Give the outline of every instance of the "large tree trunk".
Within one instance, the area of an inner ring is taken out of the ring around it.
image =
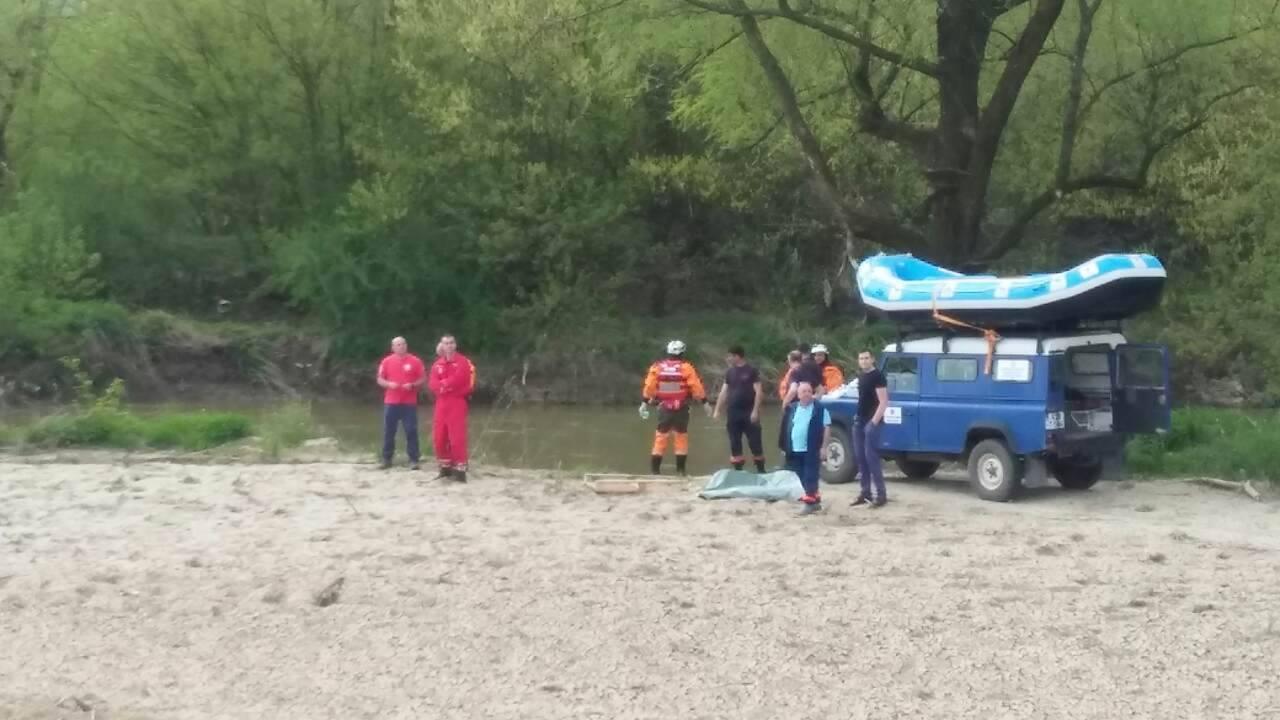
[[[933,258],[945,264],[961,262],[972,256],[978,242],[985,198],[971,192],[972,185],[980,179],[972,177],[973,156],[980,116],[978,94],[982,64],[992,26],[992,18],[984,9],[988,3],[977,0],[944,0],[938,3],[937,35],[938,53],[939,120],[930,152],[930,166],[926,170],[932,198],[929,234],[929,246]]]

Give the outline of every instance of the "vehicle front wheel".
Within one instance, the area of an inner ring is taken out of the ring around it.
[[[854,478],[856,471],[856,463],[852,448],[852,443],[848,432],[845,428],[833,425],[830,430],[830,438],[826,446],[827,452],[827,459],[822,462],[820,469],[820,479],[829,484],[844,484],[849,482]]]
[[[940,463],[919,460],[915,460],[903,458],[897,458],[895,463],[904,476],[910,479],[920,480],[932,477],[939,467]]]
[[[985,500],[1004,502],[1012,499],[1021,488],[1022,476],[1021,464],[1013,456],[1002,441],[993,439],[980,441],[973,449],[968,459],[968,471],[970,482],[979,497]]]
[[[1056,480],[1065,490],[1080,491],[1091,489],[1100,479],[1103,471],[1102,462],[1097,460],[1075,461],[1057,459],[1052,462],[1050,468]]]

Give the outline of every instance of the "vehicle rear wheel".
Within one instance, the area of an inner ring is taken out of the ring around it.
[[[931,478],[939,467],[940,463],[919,460],[915,460],[904,458],[897,458],[895,463],[899,469],[907,478],[919,480]]]
[[[1077,460],[1055,459],[1050,466],[1051,471],[1058,483],[1066,490],[1079,491],[1087,490],[1094,486],[1101,478],[1103,470],[1102,462],[1095,459],[1081,461]]]
[[[832,425],[830,429],[830,439],[826,446],[827,452],[827,458],[820,466],[820,479],[829,484],[844,484],[850,482],[856,474],[856,463],[852,448],[852,443],[848,431],[842,427]]]
[[[980,441],[973,449],[968,459],[968,472],[971,485],[981,499],[1002,502],[1011,500],[1021,488],[1022,478],[1022,465],[1010,452],[1002,441],[993,439]]]

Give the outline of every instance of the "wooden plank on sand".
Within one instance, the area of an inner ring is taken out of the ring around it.
[[[693,478],[668,477],[649,475],[638,475],[615,473],[586,473],[584,477],[584,483],[595,492],[601,494],[635,494],[644,493],[663,488],[680,488],[688,484]]]

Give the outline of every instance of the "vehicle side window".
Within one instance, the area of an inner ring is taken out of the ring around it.
[[[914,357],[888,357],[882,371],[885,376],[887,388],[891,396],[895,393],[919,393],[918,359]]]
[[[1000,358],[995,360],[993,376],[996,382],[1030,383],[1032,379],[1033,368],[1030,360],[1023,358]]]
[[[978,373],[978,361],[973,358],[941,358],[937,360],[936,371],[936,376],[939,381],[956,382],[971,382],[977,379]]]
[[[1077,352],[1069,354],[1072,374],[1080,376],[1095,375],[1110,375],[1108,354],[1100,352]]]
[[[1164,359],[1162,354],[1158,351],[1145,348],[1133,349],[1118,353],[1119,375],[1121,385],[1126,387],[1143,388],[1158,388],[1164,386]]]

